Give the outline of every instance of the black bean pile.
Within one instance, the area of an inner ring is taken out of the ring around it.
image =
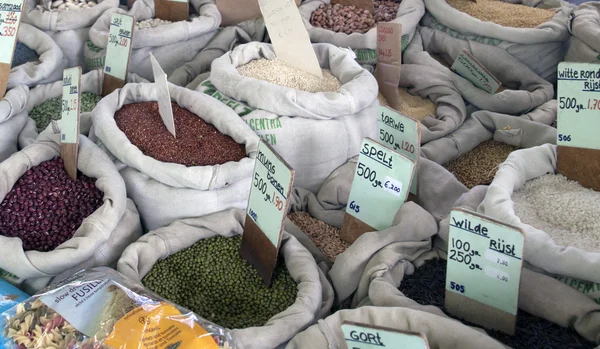
[[[517,315],[516,336],[511,336],[500,331],[486,330],[489,336],[514,349],[563,349],[570,348],[574,349],[595,348],[596,346],[582,337],[573,329],[563,327],[519,310]],[[431,305],[442,309],[447,315],[452,316],[444,309],[446,266],[446,261],[439,259],[434,259],[428,261],[411,275],[405,276],[399,288],[403,294],[422,305]],[[470,326],[478,326],[466,321],[461,321]]]
[[[22,240],[24,250],[51,251],[72,237],[81,224],[83,220],[99,208],[103,202],[103,194],[95,185],[95,180],[80,173],[74,182],[66,172],[61,158],[56,157],[30,169],[19,179],[0,204],[0,234],[9,237],[18,237]]]
[[[282,312],[294,303],[297,296],[297,284],[289,273],[282,259],[277,263],[271,287],[266,287],[257,271],[239,256],[242,238],[238,236],[227,238],[219,236],[199,241],[190,247],[172,255],[156,263],[147,275],[143,278],[142,283],[151,290],[171,301],[189,309],[201,316],[223,327],[234,329],[239,329],[256,326],[263,326],[273,316]]]
[[[15,48],[12,61],[11,68],[13,68],[29,62],[39,61],[39,57],[36,51],[30,48],[21,42],[17,42]]]

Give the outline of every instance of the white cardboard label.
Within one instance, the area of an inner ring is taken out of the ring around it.
[[[114,13],[111,18],[111,21],[104,70],[105,74],[109,74],[117,78],[125,81],[128,69],[129,58],[131,51],[131,41],[133,33],[134,23],[134,17],[127,15],[118,13]]]
[[[11,64],[16,43],[16,39],[21,17],[21,12],[23,0],[0,0],[0,63]]]
[[[164,124],[171,134],[176,137],[174,121],[170,95],[167,80],[167,76],[161,68],[159,64],[151,53],[149,53],[151,61],[157,93],[157,99],[159,107],[159,112]]]
[[[61,143],[76,143],[78,138],[78,116],[80,109],[80,84],[81,68],[79,67],[64,69],[63,76],[62,114],[60,122],[61,132]]]

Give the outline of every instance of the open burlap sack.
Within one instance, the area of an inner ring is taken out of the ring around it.
[[[212,62],[239,45],[255,41],[266,42],[268,36],[265,28],[264,20],[259,19],[252,21],[247,21],[239,24],[238,26],[226,27],[220,30],[195,58],[179,67],[168,77],[168,81],[179,86],[185,86],[190,89],[194,90],[198,88],[199,84],[209,78]]]
[[[547,275],[548,269],[561,270],[568,266],[562,262],[574,254],[563,248],[563,255],[557,256],[558,247],[553,245],[549,238],[540,238],[540,234],[530,227],[524,224],[504,220],[496,215],[490,215],[481,208],[489,201],[488,197],[498,190],[493,188],[498,186],[496,179],[504,177],[504,173],[497,173],[496,178],[490,186],[477,186],[464,195],[455,203],[455,207],[460,207],[481,213],[525,229],[525,247],[523,253],[525,257],[521,277],[519,295],[519,308],[535,316],[545,319],[561,326],[574,328],[581,336],[596,343],[600,343],[600,305],[596,303],[589,297],[562,282]],[[550,144],[514,152],[498,171],[518,172],[515,160],[527,157],[532,169],[547,167],[541,163],[549,160],[549,152],[557,147]],[[435,243],[440,255],[444,255],[447,248],[449,237],[449,215],[440,222],[440,227]],[[554,254],[553,262],[540,266],[537,262],[540,256]],[[536,160],[521,153],[543,153]],[[589,270],[591,266],[587,266],[582,262],[572,269],[580,268]],[[540,240],[546,240],[545,244],[540,244]],[[567,263],[571,266],[575,263]]]
[[[29,113],[36,107],[52,98],[62,97],[63,89],[62,78],[52,83],[38,85],[29,91],[26,107],[27,112]],[[80,80],[82,93],[86,92],[100,95],[102,88],[104,75],[101,69],[97,69],[82,75]],[[34,142],[38,135],[34,120],[29,118],[20,142],[21,148]],[[86,136],[88,136],[92,123],[92,112],[80,112],[80,133]],[[134,74],[128,74],[128,82],[146,82],[148,81]],[[53,133],[53,122],[42,132]],[[54,127],[59,126],[57,122]]]
[[[349,310],[341,310],[296,335],[285,349],[334,348],[343,348],[346,344],[341,328],[343,321],[349,321],[407,331],[420,332],[426,335],[430,349],[452,349],[456,348],[473,349],[487,348],[492,349],[500,349],[505,347],[488,336],[456,321],[425,312],[411,309],[395,307],[383,307],[366,306],[355,309]]]
[[[0,236],[0,268],[11,274],[4,278],[30,292],[34,292],[48,285],[54,277],[65,272],[73,272],[85,266],[106,266],[115,263],[126,246],[141,235],[141,227],[138,214],[134,206],[127,198],[124,182],[113,164],[103,151],[84,136],[79,136],[78,170],[89,177],[96,178],[95,186],[104,193],[103,205],[84,220],[73,237],[50,252],[24,251],[21,238]],[[60,135],[43,135],[33,144],[16,153],[0,164],[0,173],[3,180],[0,184],[0,201],[9,192],[20,177],[32,167],[60,155]]]
[[[15,67],[10,70],[7,83],[7,89],[11,89],[20,85],[24,85],[32,87],[38,84],[53,81],[62,78],[63,71],[67,66],[67,61],[63,57],[63,53],[57,44],[51,39],[49,35],[29,24],[22,22],[17,35],[17,40],[36,52],[39,57],[39,61],[26,63]]]
[[[324,294],[331,294],[331,288],[312,256],[294,237],[284,232],[281,244],[280,253],[291,276],[298,284],[298,293],[295,303],[283,312],[271,318],[264,326],[241,329],[233,329],[232,334],[238,348],[244,349],[255,348],[266,349],[275,348],[288,341],[296,334],[316,322],[321,316],[329,311],[332,301],[324,298]],[[245,211],[238,209],[232,209],[198,218],[193,218],[177,221],[168,226],[149,232],[125,250],[118,264],[118,271],[135,281],[140,281],[151,269],[157,261],[191,246],[199,240],[217,236],[229,237],[243,234],[245,215]]]
[[[216,34],[221,21],[221,17],[213,0],[192,0],[189,5],[198,13],[198,16],[187,21],[181,21],[162,25],[157,27],[135,30],[132,41],[132,51],[128,70],[149,80],[153,80],[153,74],[148,53],[152,53],[164,71],[168,75],[183,64],[192,60],[209,42]],[[155,18],[154,0],[137,0],[129,11],[116,8],[108,10],[102,14],[89,30],[91,43],[86,44],[84,52],[86,64],[89,69],[95,69],[103,66],[108,40],[111,16],[116,12],[131,15],[138,21]]]
[[[515,151],[508,158],[499,168],[485,197],[476,210],[490,217],[524,229],[525,235],[524,260],[549,274],[567,276],[594,282],[600,282],[600,253],[584,251],[575,247],[559,246],[554,241],[546,232],[524,223],[516,216],[511,198],[513,192],[521,188],[527,181],[549,173],[555,174],[557,157],[555,145],[547,144],[541,146]]]
[[[54,11],[52,12],[37,8],[38,0],[25,0],[23,10],[23,22],[30,24],[48,34],[59,46],[68,62],[68,67],[83,66],[83,51],[84,45],[89,36],[89,29],[102,14],[109,9],[119,7],[119,0],[98,0],[95,6],[78,11]]]
[[[453,80],[456,87],[466,101],[483,110],[509,114],[520,114],[525,113],[551,100],[554,94],[554,89],[552,85],[511,55],[501,48],[472,41],[458,39],[439,31],[424,27],[419,30],[423,49],[432,55],[439,55],[450,67],[458,55],[465,49],[470,53],[500,81],[505,90],[491,94],[477,87],[473,83],[457,74],[452,75]],[[415,58],[405,57],[405,63],[414,62]]]
[[[342,85],[338,92],[321,92],[313,93],[284,87],[241,75],[236,68],[259,58],[274,59],[275,55],[272,45],[254,42],[237,47],[212,63],[210,79],[200,84],[197,90],[214,97],[233,109],[262,138],[269,143],[295,170],[295,186],[315,192],[331,172],[357,154],[364,137],[376,138],[377,126],[376,111],[379,104],[377,100],[377,82],[371,74],[356,63],[350,54],[330,44],[314,44],[313,47],[322,68],[330,69],[332,74],[340,80]]]
[[[455,131],[445,137],[429,142],[421,147],[421,155],[439,164],[444,164],[472,150],[483,142],[491,139],[522,148],[528,148],[549,143],[555,144],[557,137],[557,129],[550,126],[556,119],[557,112],[556,105],[556,100],[552,100],[530,112],[519,117],[486,111],[478,111],[471,113],[466,122]]]
[[[20,86],[6,92],[5,96],[0,101],[0,163],[19,150],[22,146],[19,141],[28,119],[26,108],[29,92],[28,86]]]
[[[116,124],[115,114],[123,105],[132,103],[156,101],[156,85],[147,83],[132,83],[124,86],[102,99],[93,112],[93,121],[92,136],[117,161],[117,165],[125,181],[128,193],[138,207],[145,228],[151,230],[166,226],[178,219],[203,216],[212,213],[232,208],[245,208],[251,185],[251,178],[259,141],[258,136],[231,110],[218,101],[201,93],[170,84],[169,91],[172,100],[212,125],[220,132],[233,138],[236,142],[245,146],[247,157],[239,161],[212,166],[196,166],[188,167],[179,164],[162,162],[143,154],[141,150],[131,142]]]
[[[571,22],[571,29],[572,37],[570,46],[565,57],[565,61],[572,62],[579,62],[600,63],[600,42],[598,39],[600,36],[600,3],[591,1],[579,6],[573,13],[573,18]]]
[[[302,3],[299,9],[303,19],[304,24],[310,36],[311,42],[318,43],[327,43],[346,48],[350,48],[355,52],[357,61],[361,64],[375,65],[377,61],[377,27],[373,28],[366,33],[357,33],[347,34],[313,26],[310,21],[312,14],[322,4],[330,4],[332,0],[309,0]],[[422,0],[405,0],[400,3],[396,18],[388,23],[398,23],[402,25],[402,35],[401,48],[403,52],[412,39],[419,22],[425,12],[425,7]]]
[[[421,22],[423,26],[443,32],[460,41],[471,43],[477,42],[483,45],[496,47],[515,57],[541,77],[551,82],[555,82],[558,63],[563,60],[567,48],[565,44],[570,37],[568,29],[569,17],[572,11],[572,7],[566,4],[560,5],[555,16],[548,21],[535,28],[517,28],[502,26],[492,22],[484,22],[454,8],[444,0],[424,0],[427,11]],[[533,5],[528,2],[523,5]],[[486,65],[488,69],[492,68]]]

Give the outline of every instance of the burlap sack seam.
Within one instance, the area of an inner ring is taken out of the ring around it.
[[[319,328],[329,344],[328,348],[339,348],[339,346],[335,338],[336,337],[332,335],[332,332],[327,324],[323,319],[319,319],[317,323]]]

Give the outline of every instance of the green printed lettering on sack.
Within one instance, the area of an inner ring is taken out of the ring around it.
[[[90,69],[95,69],[104,67],[105,56],[101,56],[103,57],[89,58],[85,58],[84,61],[85,65]]]
[[[596,303],[600,304],[600,297],[596,297],[600,295],[600,283],[596,283],[563,276],[557,276],[556,279],[586,295],[593,299]]]
[[[98,53],[103,50],[102,49],[102,48],[95,45],[93,43],[91,40],[86,40],[86,45],[89,50],[93,52]]]
[[[407,47],[410,42],[410,36],[408,34],[401,36],[401,51],[403,52]]]
[[[498,46],[503,41],[501,40],[492,38],[477,36],[469,35],[465,35],[446,26],[440,23],[435,17],[431,16],[431,24],[434,29],[441,31],[455,38],[460,39],[474,41],[488,45],[493,46]]]
[[[599,54],[596,58],[599,62],[600,60],[600,56]]]
[[[276,145],[276,135],[274,134],[265,134],[263,135],[257,134],[259,137],[270,145]]]
[[[18,276],[12,273],[0,268],[0,278],[7,279],[5,280],[10,281],[10,279],[18,280],[19,278]]]
[[[280,118],[268,119],[270,118],[254,118],[252,119],[246,120],[246,122],[250,127],[253,131],[262,130],[266,130],[282,128],[282,124],[281,123]]]
[[[356,60],[360,62],[371,62],[371,61],[375,62],[377,58],[377,52],[376,50],[366,49],[357,49],[353,50],[356,56]]]
[[[232,99],[220,93],[210,81],[206,80],[199,85],[199,91],[204,93],[212,97],[217,99],[232,109],[241,117],[249,114],[253,111],[257,109]]]

